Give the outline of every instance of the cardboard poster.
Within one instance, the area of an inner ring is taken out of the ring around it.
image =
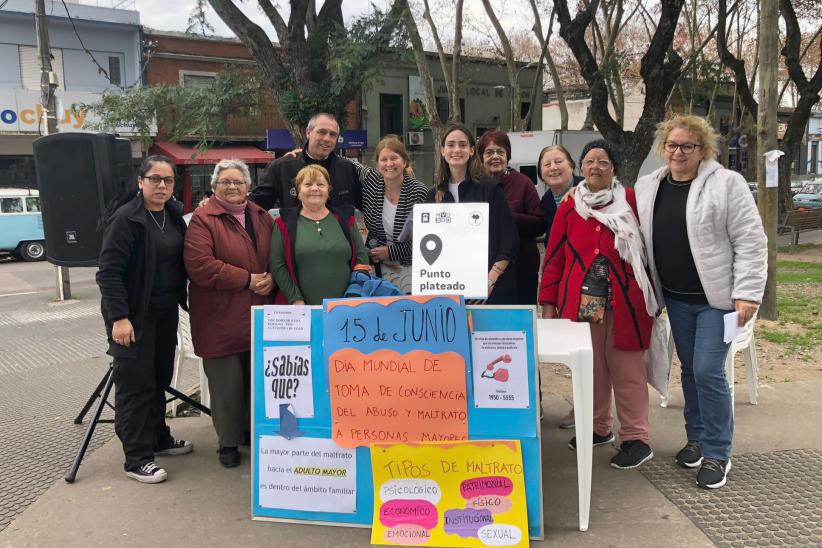
[[[438,204],[416,204],[413,209],[412,284],[412,295],[461,295],[467,299],[486,299],[488,295],[488,255],[489,207],[487,203],[442,203]]]
[[[517,439],[500,441],[474,441],[451,444],[413,444],[379,445],[372,447],[372,467],[374,483],[374,511],[371,542],[375,544],[391,545],[483,547],[488,546],[506,546],[527,547],[529,543],[524,476],[520,443]]]
[[[325,349],[328,371],[332,438],[343,447],[367,446],[376,443],[394,443],[466,440],[468,433],[466,371],[468,344],[467,316],[461,298],[452,297],[401,297],[378,299],[327,300],[324,318]]]
[[[299,305],[265,305],[264,310],[263,341],[306,342],[311,342],[311,314],[309,306]]]
[[[484,332],[474,331],[472,335],[472,349],[474,400],[476,408],[529,408],[528,368],[526,334],[521,331],[504,332],[500,331]]]
[[[297,418],[308,418],[314,416],[313,386],[312,375],[311,346],[277,346],[264,348],[264,367],[261,373],[264,378],[265,392],[265,407],[266,417],[276,419],[280,416],[279,412],[280,404],[289,403],[293,405],[294,413]]]
[[[339,447],[328,439],[302,437],[290,440],[277,436],[261,436],[257,455],[260,507],[317,512],[339,512],[352,513],[356,511],[356,455],[354,451]]]

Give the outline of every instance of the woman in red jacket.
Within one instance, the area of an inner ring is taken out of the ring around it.
[[[540,262],[537,238],[545,234],[548,223],[540,204],[540,199],[533,182],[526,176],[508,165],[511,155],[511,143],[506,133],[499,131],[486,131],[477,143],[477,154],[482,160],[484,169],[488,175],[502,182],[502,188],[512,213],[519,237],[520,244],[515,264],[517,293],[515,304],[535,305],[537,296],[539,263]]]
[[[611,407],[611,393],[613,389],[620,426],[620,450],[611,460],[611,467],[622,469],[635,468],[653,457],[649,437],[647,380],[643,357],[649,343],[654,314],[657,309],[654,291],[646,271],[646,259],[636,214],[636,203],[633,190],[624,188],[613,176],[621,161],[618,149],[605,140],[595,140],[583,147],[581,162],[584,178],[573,197],[560,204],[555,217],[546,250],[539,300],[543,307],[543,318],[562,318],[590,323],[594,357],[594,446],[613,442]],[[577,440],[573,437],[568,446],[575,450]]]
[[[206,204],[195,211],[186,234],[184,249],[184,261],[190,279],[189,300],[192,340],[196,354],[201,356],[210,387],[212,420],[219,439],[219,460],[224,467],[232,467],[241,464],[238,449],[249,429],[250,307],[269,303],[273,285],[272,276],[267,272],[270,243],[274,223],[267,211],[247,200],[251,182],[248,166],[240,160],[221,160],[215,167],[211,184],[214,195]]]

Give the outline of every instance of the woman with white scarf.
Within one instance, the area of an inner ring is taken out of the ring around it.
[[[643,357],[649,344],[654,314],[658,308],[653,287],[646,270],[646,258],[636,213],[636,203],[633,191],[622,186],[614,175],[621,162],[619,150],[606,140],[595,140],[584,146],[580,162],[585,179],[578,187],[574,196],[559,205],[552,227],[547,245],[538,301],[543,307],[543,318],[560,318],[590,322],[594,356],[594,446],[613,443],[611,404],[611,394],[613,390],[620,425],[619,434],[621,444],[618,452],[611,460],[611,466],[620,469],[636,468],[653,457],[649,435],[647,378]],[[573,451],[576,447],[576,437],[568,443]]]

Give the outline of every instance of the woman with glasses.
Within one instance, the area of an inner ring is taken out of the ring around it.
[[[251,184],[249,169],[242,160],[224,159],[215,165],[210,185],[215,195],[206,204],[194,211],[185,240],[184,260],[190,281],[189,293],[191,333],[195,353],[203,359],[203,366],[209,381],[211,400],[211,416],[218,438],[218,460],[225,467],[239,466],[241,459],[238,446],[246,444],[250,426],[250,352],[250,307],[269,303],[274,281],[268,270],[270,240],[273,228],[273,220],[268,212],[247,199]]]
[[[559,205],[547,245],[539,296],[544,318],[562,318],[590,323],[594,362],[594,404],[593,445],[613,443],[611,403],[613,393],[620,425],[620,449],[610,462],[612,467],[620,469],[636,468],[653,457],[649,437],[647,380],[643,352],[649,346],[653,317],[657,307],[653,286],[646,271],[646,259],[636,214],[636,204],[633,190],[623,187],[614,175],[621,162],[619,150],[607,140],[595,140],[584,146],[580,162],[584,177],[573,196]],[[576,450],[576,437],[569,442],[570,449]]]
[[[101,294],[101,308],[109,340],[108,354],[112,356],[115,388],[115,431],[124,446],[126,476],[143,483],[159,483],[167,479],[167,472],[155,462],[155,456],[185,454],[194,450],[191,442],[173,438],[165,421],[165,390],[172,379],[175,348],[177,342],[178,306],[186,306],[186,274],[182,258],[186,228],[180,203],[173,199],[175,175],[173,162],[167,156],[148,156],[140,167],[136,184],[112,201],[102,219],[104,230],[96,278]]]
[[[482,175],[482,166],[476,152],[474,138],[470,130],[459,124],[449,124],[445,129],[441,142],[441,156],[435,177],[436,185],[429,193],[427,201],[437,203],[485,202],[489,204],[488,273],[488,304],[517,304],[517,294],[515,264],[519,247],[517,228],[500,182],[493,178]]]
[[[354,208],[350,206],[335,207],[328,204],[331,187],[329,171],[317,164],[309,164],[301,169],[294,179],[300,206],[281,210],[271,238],[270,269],[279,290],[275,302],[286,304],[322,305],[325,298],[342,298],[347,288],[353,270],[363,268],[368,272],[368,254],[359,231],[355,223]]]
[[[511,155],[511,143],[506,133],[499,131],[486,131],[477,143],[477,154],[482,160],[486,174],[499,180],[516,224],[520,243],[515,265],[517,295],[514,304],[536,305],[540,257],[536,239],[546,232],[547,224],[534,183],[526,176],[508,165]]]
[[[739,327],[745,325],[754,315],[763,296],[767,273],[767,252],[766,239],[755,203],[744,178],[740,174],[722,167],[716,160],[719,136],[705,119],[695,116],[678,116],[657,125],[655,148],[665,161],[665,166],[639,179],[636,185],[637,204],[651,273],[662,306],[666,306],[676,349],[681,363],[686,443],[676,456],[677,464],[687,468],[700,467],[696,481],[699,486],[714,489],[724,486],[730,468],[733,431],[733,414],[731,394],[725,374],[725,359],[730,345],[724,341],[724,315],[737,311]]]

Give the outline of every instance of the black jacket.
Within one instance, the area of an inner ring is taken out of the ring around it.
[[[282,157],[272,161],[266,168],[257,187],[248,196],[253,202],[267,210],[275,207],[284,208],[292,208],[300,205],[294,184],[294,180],[300,169],[309,164],[319,164],[329,171],[332,189],[327,204],[334,206],[350,205],[362,210],[362,192],[358,173],[352,162],[346,161],[333,153],[324,160],[317,160],[308,156],[307,150],[296,157]]]
[[[494,263],[501,260],[508,260],[510,264],[498,279],[488,300],[487,304],[516,304],[516,275],[514,266],[519,250],[519,240],[518,231],[501,184],[496,178],[484,176],[477,181],[467,179],[458,185],[459,203],[477,202],[489,204],[488,271]],[[454,203],[446,182],[428,191],[428,203],[435,202],[435,195],[438,190],[443,192],[443,203]]]
[[[127,347],[113,343],[111,337],[112,324],[117,320],[128,318],[132,323],[138,342],[142,334],[142,324],[149,307],[155,271],[155,249],[151,231],[147,230],[145,209],[142,197],[139,195],[115,211],[105,224],[96,280],[101,292],[101,309],[109,342],[108,354],[117,357],[133,357],[136,353],[136,346]],[[182,205],[174,199],[164,205],[169,219],[185,233],[186,226],[182,216]],[[179,305],[186,309],[186,292],[183,286]],[[184,260],[181,252],[180,261]]]
[[[548,188],[541,199],[541,207],[546,217],[548,224],[544,239],[544,245],[547,247],[549,237],[552,224],[558,208],[553,195],[550,189]],[[577,175],[572,175],[572,187],[577,186],[584,178]]]

